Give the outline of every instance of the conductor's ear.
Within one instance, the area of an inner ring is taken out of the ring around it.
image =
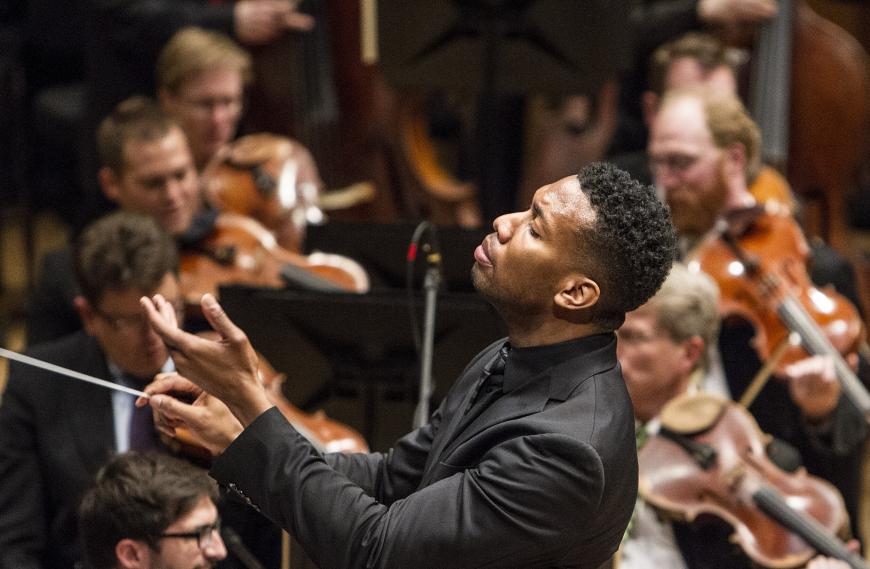
[[[596,304],[600,296],[600,289],[598,285],[595,281],[584,275],[574,275],[565,280],[559,290],[554,299],[556,305],[564,309],[573,311],[590,308]]]

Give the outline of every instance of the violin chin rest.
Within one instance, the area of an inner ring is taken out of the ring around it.
[[[331,281],[315,274],[303,268],[289,264],[285,264],[280,271],[280,275],[286,287],[290,289],[299,290],[305,290],[325,292],[345,292],[344,289]]]
[[[705,393],[686,393],[673,399],[664,406],[660,415],[662,427],[674,433],[685,435],[694,435],[707,430],[717,423],[722,414],[725,410],[727,402],[720,397]]]

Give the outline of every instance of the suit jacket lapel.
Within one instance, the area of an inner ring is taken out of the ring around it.
[[[460,432],[456,433],[442,451],[439,460],[448,456],[459,446],[494,424],[505,422],[520,417],[542,411],[549,399],[549,373],[545,372],[531,379],[520,388],[499,398],[494,402]]]
[[[96,472],[115,449],[114,420],[111,391],[99,386],[71,379],[62,379],[71,383],[67,384],[68,407],[69,411],[67,415],[73,439],[83,463],[89,471]],[[94,340],[90,339],[88,346],[84,349],[79,371],[104,379],[111,380],[104,355]]]
[[[456,434],[456,430],[463,417],[463,411],[468,405],[474,393],[474,388],[480,380],[482,372],[499,357],[498,349],[495,349],[490,356],[479,360],[479,364],[467,372],[475,378],[466,391],[459,404],[452,409],[449,421],[445,428],[441,429],[435,439],[432,450],[428,455],[422,479],[419,487],[427,486],[432,468],[438,461],[446,445],[452,441]]]

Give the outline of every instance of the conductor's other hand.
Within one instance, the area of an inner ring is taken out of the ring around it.
[[[272,406],[259,379],[256,354],[246,336],[228,317],[212,295],[206,293],[201,300],[202,310],[208,322],[218,335],[218,339],[209,339],[188,333],[179,328],[175,318],[173,306],[160,295],[156,295],[152,298],[144,297],[140,300],[152,327],[165,343],[179,373],[210,394],[224,402],[243,426],[247,426],[263,412]]]
[[[311,29],[314,25],[314,19],[310,16],[296,11],[297,2],[290,0],[241,0],[234,5],[234,32],[236,37],[241,43],[249,45],[261,45],[274,41],[289,30],[306,31]]]
[[[218,456],[242,432],[242,426],[232,414],[226,405],[197,386],[189,380],[173,372],[158,375],[144,390],[151,398],[139,398],[135,404],[140,407],[150,403],[153,410],[155,427],[166,436],[174,438],[181,438],[182,442],[203,448],[212,456]],[[182,433],[177,429],[184,429],[188,433]]]
[[[776,0],[700,0],[697,5],[698,18],[704,23],[714,25],[747,24],[763,22],[775,16],[778,8]]]

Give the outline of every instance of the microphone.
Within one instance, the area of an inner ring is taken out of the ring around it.
[[[426,254],[426,262],[430,267],[441,268],[441,250],[437,230],[437,226],[427,221],[423,221],[417,225],[411,239],[408,250],[406,259],[409,264],[415,263],[419,252],[421,248],[419,244],[424,233],[428,234],[428,241],[423,245],[422,249]]]

